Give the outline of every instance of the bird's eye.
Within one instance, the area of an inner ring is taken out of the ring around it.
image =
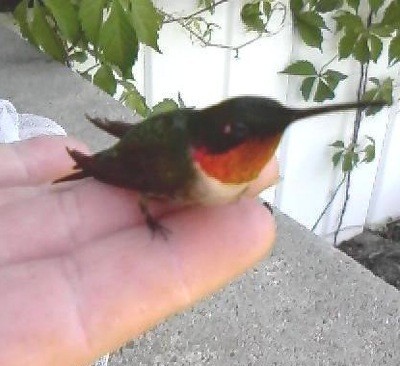
[[[230,135],[232,131],[232,125],[228,123],[229,124],[225,124],[223,127],[223,131],[222,131],[224,135]]]
[[[208,130],[209,134],[205,135],[204,144],[208,147],[209,152],[216,153],[222,153],[243,143],[246,139],[250,137],[250,131],[246,124],[239,122],[236,121],[232,122],[228,122],[223,124],[217,125],[217,129],[212,130]]]
[[[234,122],[236,123],[225,124],[223,128],[223,132],[225,136],[230,136],[231,139],[237,143],[242,141],[246,139],[249,135],[249,130],[246,124],[245,124],[241,122]]]

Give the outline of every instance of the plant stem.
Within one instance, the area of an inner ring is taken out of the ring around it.
[[[335,189],[329,201],[325,206],[323,210],[316,221],[311,229],[311,231],[314,231],[317,227],[322,219],[335,199],[340,189],[345,182],[345,177],[344,175],[341,181]]]
[[[334,245],[338,244],[337,243],[337,239],[341,229],[350,198],[350,193],[352,174],[352,170],[345,173],[345,195],[343,205],[339,217],[338,225],[334,234]],[[368,75],[368,63],[365,64],[361,64],[360,71],[360,76],[358,88],[357,93],[357,101],[360,102],[365,92]],[[360,108],[356,110],[356,115],[354,121],[353,133],[352,135],[351,152],[355,152],[354,151],[357,145],[362,118],[362,109]]]
[[[346,173],[346,179],[345,196],[343,205],[340,213],[339,220],[336,230],[334,234],[334,245],[336,246],[339,233],[340,233],[344,218],[350,198],[350,190],[351,186],[352,170],[351,170]],[[357,101],[360,102],[365,92],[368,79],[368,75],[369,61],[364,64],[360,64],[360,75],[358,88],[357,93]],[[357,145],[362,118],[362,109],[358,108],[356,112],[354,123],[353,133],[352,138],[351,150],[353,153]],[[372,11],[368,14],[367,24],[367,28],[371,27],[372,19]]]
[[[168,19],[164,21],[165,24],[175,22],[185,21],[205,12],[220,5],[229,1],[230,0],[220,0],[209,6],[203,8],[188,15],[180,17],[175,18],[169,15]]]
[[[235,56],[237,59],[239,50],[257,41],[261,38],[266,34],[270,36],[277,34],[281,29],[283,27],[286,16],[286,8],[284,4],[278,1],[273,7],[272,11],[283,11],[283,15],[282,20],[280,24],[280,29],[274,32],[271,32],[265,29],[264,33],[259,33],[253,38],[238,45],[228,45],[220,43],[215,43],[205,38],[200,34],[191,28],[186,21],[199,14],[211,8],[211,7],[204,8],[199,11],[183,17],[175,18],[171,14],[164,12],[160,10],[162,15],[168,19],[164,21],[164,24],[169,23],[175,22],[179,24],[182,28],[189,32],[190,35],[195,38],[200,42],[203,47],[213,47],[217,48],[224,49],[235,52]],[[213,7],[220,5],[223,3],[227,2],[227,0],[222,0],[215,3]]]
[[[321,75],[327,66],[328,67],[335,59],[336,59],[338,55],[336,53],[334,57],[333,57],[321,67],[320,72]]]

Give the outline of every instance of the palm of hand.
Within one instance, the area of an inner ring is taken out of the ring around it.
[[[167,316],[188,306],[223,285],[265,255],[270,249],[274,236],[273,220],[267,211],[250,199],[229,205],[209,208],[182,208],[156,204],[152,210],[172,232],[168,241],[151,236],[138,209],[136,193],[104,185],[91,179],[57,186],[48,183],[70,170],[71,162],[65,151],[65,146],[83,149],[77,142],[67,138],[36,138],[22,143],[0,146],[2,169],[0,176],[0,291],[2,299],[0,303],[0,365],[83,365],[152,327]],[[274,161],[266,170],[257,185],[267,185],[276,177],[277,169]],[[255,183],[254,192],[259,189]]]

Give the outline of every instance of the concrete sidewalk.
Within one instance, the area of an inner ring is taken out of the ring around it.
[[[400,365],[400,293],[376,277],[352,260],[285,216],[278,215],[278,239],[272,256],[225,289],[190,310],[169,320],[126,346],[121,355],[113,355],[110,365],[261,365]],[[10,99],[19,111],[39,114],[54,119],[64,126],[70,135],[76,135],[96,150],[111,143],[110,138],[85,123],[83,113],[118,118],[133,119],[129,111],[66,68],[48,59],[7,29],[0,27],[0,98]]]

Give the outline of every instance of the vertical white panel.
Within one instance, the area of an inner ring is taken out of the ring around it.
[[[151,99],[154,104],[165,98],[176,98],[177,94],[181,93],[183,99],[188,106],[202,107],[221,100],[223,95],[225,60],[225,50],[214,47],[202,47],[197,40],[190,40],[190,34],[178,25],[174,24],[166,24],[160,34],[159,44],[162,54],[151,51],[151,66],[153,83]],[[214,31],[212,42],[221,43],[226,43],[226,14],[228,3],[217,7],[215,14],[212,18],[214,22],[220,25],[222,29]],[[176,1],[162,2],[165,8],[169,12],[180,7],[183,3]],[[208,17],[207,13],[202,15]]]
[[[279,73],[289,61],[291,53],[291,47],[292,33],[290,23],[290,17],[287,17],[283,28],[279,26],[281,19],[276,18],[275,24],[271,24],[271,29],[280,30],[275,36],[265,36],[251,44],[246,46],[240,50],[237,58],[235,58],[235,53],[231,53],[231,67],[230,76],[229,95],[257,94],[272,97],[281,101],[286,99],[287,87],[287,78],[283,75]],[[235,16],[233,20],[234,34],[232,41],[233,45],[237,46],[253,39],[258,35],[254,32],[247,32],[241,22],[239,15],[242,2],[236,0],[234,12]]]
[[[277,203],[282,210],[309,228],[311,228],[329,200],[342,176],[340,169],[333,170],[331,159],[334,150],[328,145],[338,139],[348,142],[352,132],[352,125],[355,113],[350,112],[317,117],[297,124],[291,127],[283,140],[281,156],[283,179],[277,190]],[[352,175],[351,196],[343,222],[343,226],[357,227],[359,232],[364,224],[375,179],[376,170],[387,121],[387,110],[377,115],[363,120],[360,132],[360,142],[365,141],[364,135],[370,135],[376,139],[377,159],[371,164],[359,166]],[[335,62],[327,67],[336,69],[349,75],[348,79],[337,87],[335,102],[355,101],[359,75],[359,65],[354,62],[343,62],[339,64]],[[317,232],[323,234],[331,233],[336,228],[344,197],[344,190],[342,189],[324,219],[320,223]],[[331,57],[329,49],[323,56],[316,50],[304,49],[299,42],[295,41],[293,60],[303,59],[310,60],[319,68]],[[292,104],[304,104],[299,90],[300,86],[299,78],[291,77],[288,98]],[[380,65],[370,67],[370,75],[379,76],[387,73],[385,59]],[[341,238],[355,232],[350,230],[342,233]]]
[[[368,164],[363,164],[356,168],[352,174],[350,192],[350,196],[343,222],[342,228],[348,228],[343,230],[338,237],[339,240],[344,240],[362,231],[365,224],[367,213],[369,208],[371,193],[373,189],[381,150],[385,134],[388,116],[388,111],[387,109],[374,116],[368,117],[363,120],[360,130],[360,134],[359,143],[367,142],[365,136],[372,136],[376,142],[376,159],[372,162]],[[332,232],[336,229],[340,212],[344,197],[344,189],[342,189],[339,196],[334,205],[324,231],[326,233]]]
[[[375,184],[371,199],[370,206],[367,217],[367,223],[381,223],[391,217],[400,217],[400,127],[400,117],[398,108],[392,111],[389,126],[385,138]]]

